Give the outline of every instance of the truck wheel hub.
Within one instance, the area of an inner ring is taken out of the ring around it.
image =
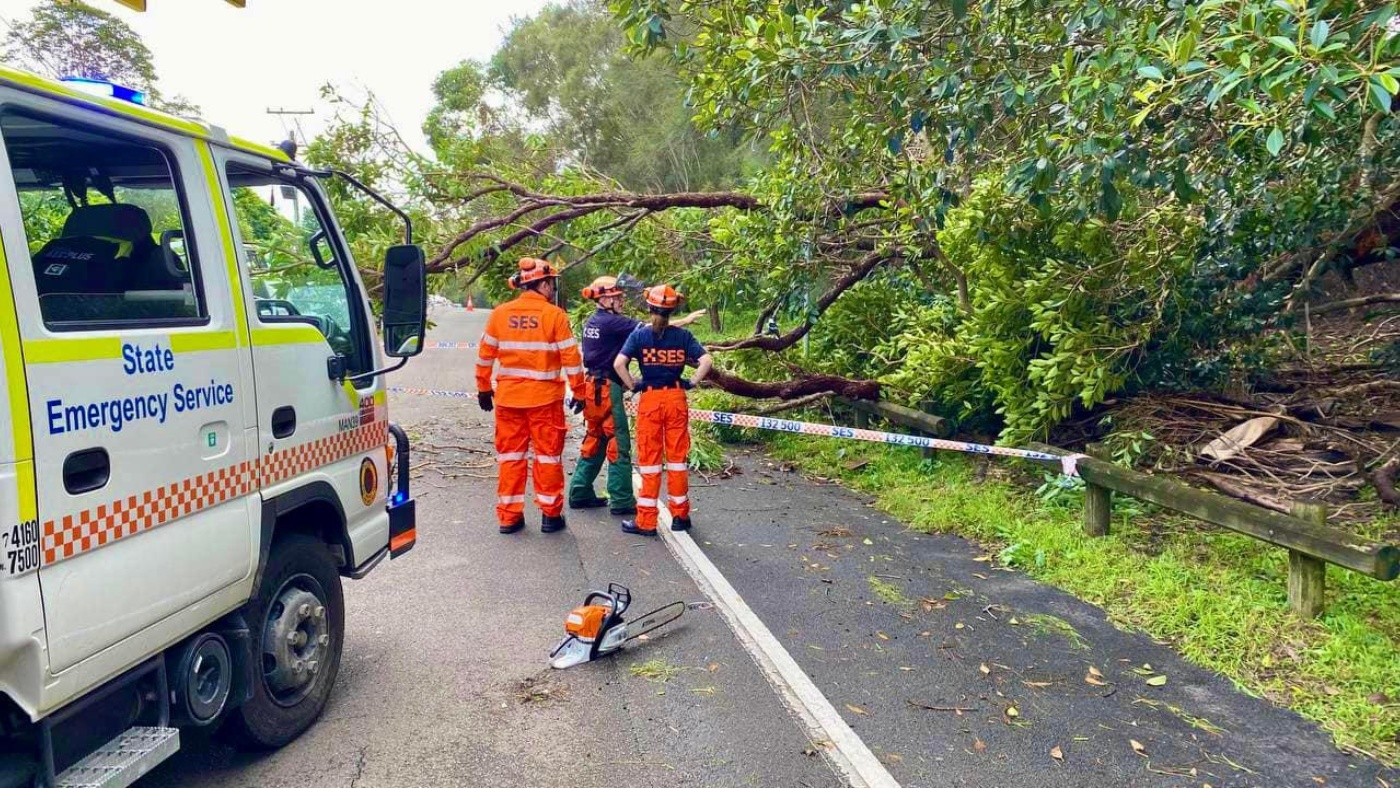
[[[262,662],[264,681],[272,699],[282,705],[292,705],[306,695],[315,684],[321,669],[322,660],[328,649],[330,634],[325,605],[318,593],[321,589],[314,579],[304,575],[288,579],[268,609],[264,626]]]

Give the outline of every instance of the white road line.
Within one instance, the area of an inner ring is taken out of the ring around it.
[[[695,542],[688,532],[670,531],[672,518],[664,505],[659,510],[661,537],[673,555],[720,612],[739,640],[785,703],[807,730],[807,734],[832,767],[854,788],[900,788],[899,784],[863,741],[850,727],[802,669]],[[640,477],[634,473],[634,487],[640,489]]]

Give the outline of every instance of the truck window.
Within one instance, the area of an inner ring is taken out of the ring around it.
[[[157,145],[92,127],[10,111],[0,112],[0,127],[14,177],[43,320],[51,330],[94,330],[112,325],[159,326],[201,324],[207,319],[184,199],[171,157]]]
[[[372,359],[366,339],[368,330],[361,315],[351,305],[359,302],[350,272],[350,261],[342,257],[322,213],[324,207],[316,196],[302,186],[268,173],[231,165],[227,171],[244,257],[249,266],[258,320],[265,323],[301,322],[316,326],[336,354],[346,359],[346,367],[352,374],[371,370]]]

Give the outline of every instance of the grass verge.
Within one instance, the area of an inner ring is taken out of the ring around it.
[[[796,435],[764,436],[773,454],[806,470],[875,496],[879,507],[920,531],[957,533],[996,547],[1001,561],[1103,608],[1115,622],[1172,643],[1189,661],[1227,676],[1245,691],[1264,696],[1321,724],[1341,747],[1369,755],[1392,766],[1400,764],[1400,583],[1383,583],[1329,565],[1327,611],[1318,621],[1302,621],[1288,610],[1286,600],[1286,551],[1121,497],[1116,502],[1111,536],[1090,540],[1081,531],[1082,490],[1050,480],[1039,492],[1011,480],[1006,465],[993,465],[985,477],[978,477],[978,460],[953,454],[926,461],[917,451],[842,444]],[[1374,527],[1383,531],[1395,526],[1383,521]]]

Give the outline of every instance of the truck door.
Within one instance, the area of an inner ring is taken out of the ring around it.
[[[152,640],[163,646],[235,605],[253,573],[256,498],[247,440],[252,411],[246,331],[240,336],[210,194],[194,140],[121,119],[35,101],[33,107],[0,106],[0,129],[4,150],[0,171],[0,219],[17,310],[28,393],[42,550],[40,575],[52,673],[58,674],[105,650],[118,665],[148,653]]]
[[[296,501],[316,499],[336,508],[347,529],[339,537],[345,568],[357,567],[387,548],[389,522],[385,512],[387,427],[383,376],[356,383],[347,378],[373,370],[379,359],[367,302],[352,261],[322,193],[313,181],[274,171],[271,162],[227,149],[215,152],[227,190],[225,199],[234,218],[237,252],[246,266],[247,310],[251,328],[256,389],[259,458],[263,468],[263,497],[269,499],[296,491]]]

